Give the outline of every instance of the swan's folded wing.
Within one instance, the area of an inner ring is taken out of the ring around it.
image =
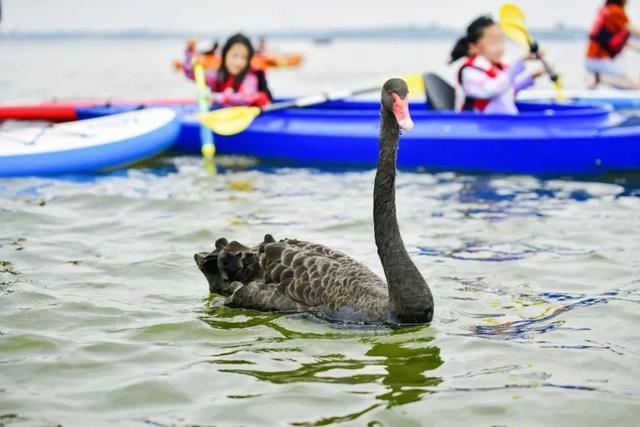
[[[294,240],[286,239],[267,244],[262,247],[259,254],[260,264],[265,273],[263,286],[275,285],[280,295],[308,309],[338,310],[342,307],[349,307],[355,310],[365,309],[374,301],[387,301],[387,286],[368,268],[342,253],[322,245]]]

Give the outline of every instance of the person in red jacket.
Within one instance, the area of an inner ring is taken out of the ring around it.
[[[625,47],[630,47],[640,52],[640,48],[629,40],[631,35],[640,36],[640,30],[631,25],[625,10],[627,0],[606,0],[605,4],[600,10],[590,33],[590,40],[587,52],[586,67],[588,72],[593,75],[593,88],[599,83],[604,82],[620,88],[631,89],[640,89],[640,80],[629,75],[614,62],[614,58],[622,52]]]
[[[253,69],[250,64],[254,54],[254,49],[249,39],[242,34],[235,34],[228,39],[222,49],[221,55],[222,59],[220,69],[205,71],[205,82],[212,92],[212,100],[214,105],[227,106],[235,106],[242,105],[263,107],[271,103],[271,95],[267,85],[266,78],[263,70]],[[187,47],[182,67],[186,76],[194,80],[193,63],[194,57],[197,53],[192,42]]]

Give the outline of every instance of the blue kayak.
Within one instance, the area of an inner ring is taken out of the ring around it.
[[[401,139],[397,165],[404,168],[424,168],[430,170],[493,173],[544,174],[591,174],[640,170],[640,126],[618,126],[613,123],[609,108],[587,106],[533,103],[519,103],[520,114],[516,116],[431,111],[421,104],[412,104],[410,110],[416,127]],[[334,101],[315,108],[294,109],[260,115],[246,131],[232,136],[215,136],[217,152],[221,154],[245,155],[287,164],[310,165],[375,165],[377,158],[377,145],[379,128],[378,103],[366,101]],[[173,149],[180,153],[200,153],[199,125],[192,107],[176,107],[182,118],[182,130]],[[117,104],[101,108],[97,107],[77,111],[79,115],[106,114],[118,109]]]
[[[33,125],[10,128],[0,127],[0,177],[67,174],[72,173],[92,173],[140,161],[158,154],[173,145],[182,127],[180,119],[171,108],[150,108],[142,110],[111,115],[102,117],[50,125]]]
[[[599,106],[607,105],[612,107],[616,110],[640,110],[640,91],[634,90],[598,89],[594,90],[566,90],[562,92],[566,102],[576,105]],[[553,90],[542,90],[534,89],[522,91],[518,94],[518,98],[522,100],[529,101],[553,102],[557,93]]]

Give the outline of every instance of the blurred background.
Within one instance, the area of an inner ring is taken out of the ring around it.
[[[393,2],[354,0],[350,1],[326,0],[319,2],[302,2],[290,0],[261,1],[257,0],[227,1],[167,0],[135,1],[115,0],[108,2],[88,0],[3,0],[0,27],[0,101],[26,101],[56,98],[94,98],[113,97],[142,98],[194,96],[193,85],[171,67],[172,60],[181,58],[187,36],[198,36],[200,49],[207,49],[215,39],[222,43],[229,34],[239,31],[246,32],[255,41],[265,36],[268,51],[280,53],[301,53],[305,57],[300,68],[273,69],[268,77],[275,96],[300,95],[335,89],[346,89],[378,82],[392,75],[430,71],[438,72],[453,81],[458,66],[447,66],[448,52],[471,20],[481,14],[497,15],[501,0],[453,0],[448,2],[409,0]],[[603,0],[523,0],[518,3],[524,10],[533,33],[538,37],[550,60],[562,74],[566,87],[585,87],[584,57],[588,31]],[[640,55],[625,52],[620,59],[627,70],[640,70]],[[640,16],[640,3],[631,1],[627,9],[630,17]],[[520,47],[510,43],[507,60],[523,53]],[[549,88],[548,81],[540,79],[537,87]]]

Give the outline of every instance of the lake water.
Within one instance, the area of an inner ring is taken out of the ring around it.
[[[138,166],[101,175],[0,180],[0,425],[246,426],[444,426],[635,425],[640,414],[640,187],[637,176],[601,177],[594,181],[510,176],[435,174],[400,171],[398,178],[398,217],[407,249],[434,292],[436,308],[433,324],[407,328],[352,327],[301,316],[209,308],[206,282],[193,261],[193,253],[209,249],[220,236],[255,245],[267,233],[323,243],[349,254],[382,275],[373,240],[372,207],[373,171],[274,168],[245,161],[221,158],[217,176],[208,175],[197,157],[164,157]],[[180,54],[181,40],[0,41],[0,100],[81,97],[146,97],[193,96],[193,87],[171,72],[170,60]],[[341,42],[321,47],[302,42],[279,42],[276,47],[308,53],[301,70],[273,72],[273,92],[290,95],[355,86],[393,74],[428,68],[449,72],[442,62],[449,43]],[[547,44],[565,75],[578,83],[581,73],[580,44]]]
[[[85,39],[53,38],[49,40],[9,39],[0,39],[0,102],[50,99],[127,97],[132,98],[195,97],[193,85],[172,69],[171,61],[182,57],[184,40],[171,38],[163,39],[134,38],[130,39]],[[439,40],[416,41],[396,40],[338,41],[327,45],[318,45],[302,40],[276,40],[267,44],[271,50],[283,52],[302,52],[305,58],[301,68],[272,71],[269,76],[270,86],[276,96],[305,95],[324,91],[366,87],[377,84],[392,76],[433,71],[439,73],[451,81],[455,80],[458,65],[448,66],[447,59],[452,42]],[[549,61],[563,77],[564,85],[569,88],[584,88],[586,79],[583,60],[586,48],[585,41],[545,41],[540,43],[546,51]],[[628,53],[619,58],[621,65],[632,73],[640,68],[640,54]],[[511,60],[522,54],[522,48],[509,43],[506,60]],[[553,86],[545,79],[539,79],[536,87],[549,89]],[[202,49],[210,47],[210,40],[201,40]],[[530,64],[534,69],[540,65]]]

